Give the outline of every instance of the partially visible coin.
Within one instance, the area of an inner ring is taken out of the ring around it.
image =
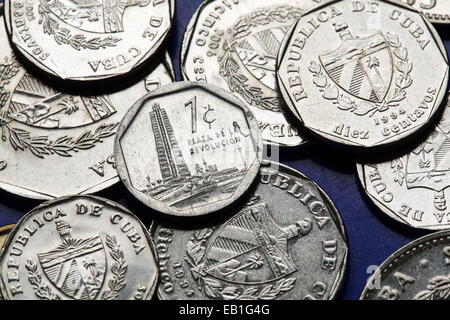
[[[154,248],[148,233],[138,218],[126,209],[111,201],[95,197],[83,196],[75,196],[49,201],[37,207],[21,219],[11,233],[0,256],[1,291],[5,299],[35,299],[58,300],[68,299],[83,300],[112,300],[151,299],[157,283],[158,269],[153,255]]]
[[[446,106],[442,118],[432,133],[419,144],[411,147],[408,152],[389,161],[374,163],[359,163],[357,167],[358,175],[365,191],[380,209],[394,219],[411,227],[434,230],[450,228],[450,213],[448,201],[450,194],[450,144],[450,100]]]
[[[421,15],[405,5],[392,1],[377,1],[373,2],[336,0],[317,7],[300,18],[287,44],[280,53],[278,80],[285,100],[297,113],[299,122],[316,135],[329,141],[359,149],[364,149],[392,145],[422,129],[437,112],[446,93],[448,76],[448,64],[444,46],[432,25]]]
[[[0,251],[3,247],[4,243],[6,240],[9,234],[14,226],[14,224],[9,224],[11,225],[8,225],[0,227]],[[3,297],[0,290],[0,300],[4,299],[3,298]],[[4,4],[0,4],[0,10],[2,10],[2,5]]]
[[[378,267],[373,276],[370,277],[361,295],[360,299],[365,300],[450,300],[450,294],[449,288],[450,282],[450,231],[441,231],[420,238],[408,244],[397,251]]]
[[[403,2],[408,4],[412,6],[426,16],[431,22],[436,23],[440,23],[445,24],[450,23],[450,2],[447,0],[400,0]]]
[[[346,267],[348,247],[344,226],[337,209],[322,189],[310,179],[296,170],[274,162],[264,162],[261,168],[259,183],[245,205],[226,221],[213,221],[208,227],[191,229],[155,224],[151,228],[151,233],[155,243],[160,271],[160,281],[158,287],[158,294],[161,299],[217,299],[238,300],[247,299],[325,300],[334,298],[342,282]]]
[[[288,29],[306,10],[323,1],[319,0],[273,0],[269,2],[257,0],[245,0],[234,3],[226,3],[216,0],[210,0],[203,3],[192,18],[188,26],[184,37],[181,56],[183,76],[186,80],[202,81],[217,85],[231,91],[238,97],[244,100],[257,119],[265,142],[285,146],[296,146],[306,142],[306,139],[299,135],[296,127],[291,124],[284,114],[284,103],[278,88],[276,77],[276,59],[280,44]]]
[[[90,1],[22,0],[5,0],[5,19],[12,42],[25,58],[38,68],[54,76],[64,79],[86,81],[99,80],[123,75],[135,69],[141,65],[155,54],[168,34],[171,27],[175,4],[174,0],[135,0],[113,1]]]
[[[122,121],[119,127],[114,149],[118,172],[122,181],[132,194],[146,205],[163,213],[176,216],[199,216],[220,210],[236,201],[246,192],[258,173],[262,154],[262,142],[257,123],[252,113],[245,107],[241,101],[226,91],[214,86],[197,82],[181,82],[165,86],[151,93],[135,104]]]
[[[166,53],[166,61],[157,66],[147,77],[127,88],[111,94],[100,96],[81,96],[58,91],[31,75],[21,66],[10,47],[4,25],[0,23],[0,108],[0,188],[25,197],[41,199],[48,199],[71,194],[84,194],[96,192],[112,185],[118,181],[113,154],[113,143],[118,124],[132,104],[148,92],[173,81],[174,77],[170,59]]]

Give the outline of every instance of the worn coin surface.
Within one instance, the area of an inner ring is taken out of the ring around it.
[[[14,226],[14,224],[10,224],[12,225],[8,225],[0,227],[0,251],[6,239]],[[0,290],[0,300],[4,299],[3,298],[3,297]],[[2,4],[0,4],[0,10],[2,10]]]
[[[171,27],[174,10],[174,0],[142,0],[102,1],[14,0],[5,0],[5,19],[12,42],[28,61],[40,69],[62,79],[86,81],[100,80],[126,74],[141,65],[156,52],[167,35]]]
[[[132,194],[145,204],[163,213],[176,216],[200,216],[222,209],[236,201],[246,192],[258,173],[262,154],[262,142],[257,123],[253,115],[241,101],[228,92],[212,85],[198,82],[180,82],[163,87],[149,94],[133,106],[122,121],[119,127],[114,149],[118,172],[121,179]]]
[[[403,2],[408,4],[412,6],[426,16],[431,22],[436,23],[441,23],[443,24],[450,23],[450,2],[447,0],[400,0]]]
[[[36,299],[57,300],[62,299],[89,300],[107,300],[150,299],[156,287],[158,270],[153,253],[154,248],[148,233],[138,218],[126,209],[109,200],[87,196],[75,196],[49,201],[36,208],[22,218],[10,234],[0,257],[1,279],[1,290],[5,299]]]
[[[257,0],[244,0],[239,2],[211,0],[203,3],[192,18],[185,34],[181,53],[183,75],[186,80],[201,81],[211,83],[231,91],[238,97],[244,100],[257,119],[265,142],[285,146],[296,146],[306,142],[305,138],[299,136],[296,127],[291,124],[284,114],[284,103],[276,81],[276,60],[280,44],[288,29],[306,10],[323,1],[319,0],[277,0],[268,2]]]
[[[336,1],[315,8],[300,18],[287,44],[280,53],[278,77],[280,87],[287,104],[296,110],[301,123],[313,133],[327,140],[351,147],[362,149],[389,145],[409,136],[425,126],[438,110],[447,89],[448,70],[447,57],[442,42],[431,24],[412,8],[394,1]]]
[[[294,169],[274,162],[263,162],[258,185],[244,206],[236,211],[227,221],[213,222],[208,227],[188,230],[170,226],[154,224],[151,228],[151,234],[155,242],[160,272],[160,281],[158,287],[158,296],[162,299],[229,299],[233,300],[252,299],[288,299],[292,300],[313,299],[331,299],[335,297],[342,281],[346,266],[348,248],[346,235],[343,223],[335,206],[321,188],[307,177]]]
[[[408,244],[393,254],[377,269],[372,277],[368,281],[361,295],[360,299],[365,300],[450,300],[450,293],[448,289],[450,282],[450,231],[441,231],[420,238]]]
[[[389,161],[374,163],[361,163],[357,164],[358,175],[366,193],[381,210],[393,218],[412,227],[436,230],[450,228],[450,212],[448,200],[450,196],[450,146],[450,101],[445,108],[442,118],[430,135],[419,144],[411,147],[408,152]]]
[[[65,195],[93,193],[109,186],[119,181],[114,163],[113,150],[114,135],[121,119],[134,102],[148,92],[173,81],[174,77],[169,58],[158,66],[146,78],[123,90],[103,96],[81,96],[59,92],[28,73],[19,63],[10,47],[3,23],[0,23],[0,104],[0,188],[22,196],[40,199],[49,199]]]

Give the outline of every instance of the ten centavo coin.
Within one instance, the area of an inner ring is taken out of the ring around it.
[[[372,277],[368,281],[360,297],[361,300],[449,300],[450,294],[448,287],[450,283],[449,270],[450,272],[450,231],[441,231],[420,238],[408,244],[393,254],[377,269]]]
[[[3,245],[7,238],[10,232],[14,226],[14,224],[9,224],[11,225],[8,225],[0,227],[0,250],[3,246]],[[0,290],[0,300],[4,299],[3,298],[3,297]],[[2,3],[0,6],[0,10],[2,10]]]
[[[158,287],[158,296],[162,299],[231,299],[235,300],[272,299],[300,300],[305,299],[331,299],[335,297],[345,272],[348,250],[347,239],[343,223],[337,210],[326,194],[310,179],[296,170],[274,162],[264,162],[261,168],[260,180],[253,194],[249,197],[246,205],[235,211],[234,215],[226,221],[216,222],[205,228],[190,230],[155,224],[151,228],[151,234],[155,242],[160,272],[160,281]]]
[[[317,7],[302,16],[297,23],[284,50],[280,51],[278,78],[281,90],[286,101],[296,112],[301,123],[313,133],[329,141],[356,148],[366,148],[390,145],[407,137],[424,127],[438,110],[447,90],[448,70],[447,58],[442,42],[430,23],[410,7],[393,1],[336,1]]]
[[[146,205],[160,212],[175,216],[199,216],[220,210],[238,200],[248,189],[258,173],[262,154],[262,142],[257,123],[253,115],[242,102],[230,93],[212,85],[195,82],[182,82],[165,86],[153,92],[135,104],[122,121],[119,127],[114,149],[120,178],[132,194]]]
[[[257,0],[247,0],[235,2],[209,0],[203,3],[191,20],[187,28],[184,38],[181,57],[182,61],[182,72],[185,79],[190,80],[207,82],[231,91],[238,97],[244,100],[257,119],[265,142],[285,146],[296,146],[306,142],[305,138],[299,136],[296,127],[291,124],[284,114],[284,103],[276,81],[276,59],[280,44],[287,30],[306,10],[321,2],[313,0],[277,0],[268,2]]]
[[[150,75],[130,87],[111,94],[100,96],[80,96],[59,92],[30,75],[19,63],[9,45],[3,22],[0,25],[0,115],[0,188],[25,197],[41,199],[48,199],[71,194],[84,194],[96,192],[110,186],[119,181],[114,163],[113,150],[114,136],[121,119],[134,102],[148,92],[173,81],[173,72],[169,58],[154,69]]]
[[[447,0],[400,0],[403,2],[408,4],[412,6],[416,9],[423,14],[433,23],[445,24],[450,23],[450,2]]]
[[[138,218],[126,209],[108,200],[90,196],[76,196],[49,201],[34,209],[18,222],[8,238],[0,258],[1,278],[1,290],[5,299],[36,299],[57,300],[61,299],[90,300],[112,300],[151,299],[157,284],[158,270],[153,254],[154,248],[148,233]]]
[[[171,27],[174,10],[174,0],[125,0],[120,2],[116,1],[82,1],[36,0],[27,1],[21,0],[5,0],[5,19],[10,37],[16,48],[34,65],[44,71],[59,78],[71,80],[90,81],[99,80],[123,75],[137,68],[156,53],[168,34]]]
[[[450,227],[449,203],[450,197],[450,171],[450,104],[447,103],[442,118],[432,133],[418,145],[401,156],[386,162],[370,163],[361,163],[357,165],[358,175],[365,191],[373,202],[384,212],[394,219],[411,227],[436,230]]]

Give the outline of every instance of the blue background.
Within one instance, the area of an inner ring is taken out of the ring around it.
[[[426,233],[400,225],[387,217],[367,199],[356,175],[356,155],[318,142],[309,145],[291,149],[282,149],[280,156],[281,162],[298,170],[309,176],[321,186],[334,202],[344,221],[348,236],[350,249],[346,277],[338,299],[358,299],[368,277],[367,268],[372,265],[379,265],[391,254],[402,246]],[[179,58],[182,39],[185,29],[191,17],[203,0],[177,0],[174,26],[167,45],[176,71],[177,80],[181,80]],[[0,191],[0,225],[15,223],[27,212],[41,202],[25,199]],[[127,207],[142,219],[145,224],[149,225],[153,215],[152,211],[136,201],[121,184],[117,185],[97,194],[115,201]],[[443,38],[447,48],[449,44],[445,26],[438,26],[438,31]]]

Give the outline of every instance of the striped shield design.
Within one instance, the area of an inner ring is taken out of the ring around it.
[[[217,278],[235,283],[250,284],[263,283],[282,278],[296,271],[296,267],[290,255],[288,248],[288,241],[290,237],[272,218],[265,204],[257,204],[245,209],[218,230],[207,249],[205,256],[206,273]]]
[[[38,254],[38,259],[45,274],[52,283],[65,294],[73,299],[82,300],[94,300],[97,296],[102,286],[105,277],[106,269],[106,255],[104,245],[99,235],[88,239],[72,239],[70,243],[65,243],[60,245],[55,249],[46,253]]]
[[[344,40],[339,48],[330,53],[321,55],[319,57],[322,64],[329,77],[339,86],[348,93],[355,97],[375,103],[379,103],[384,100],[391,85],[393,74],[393,62],[391,50],[382,33],[380,32],[369,37],[363,38],[354,38]]]

